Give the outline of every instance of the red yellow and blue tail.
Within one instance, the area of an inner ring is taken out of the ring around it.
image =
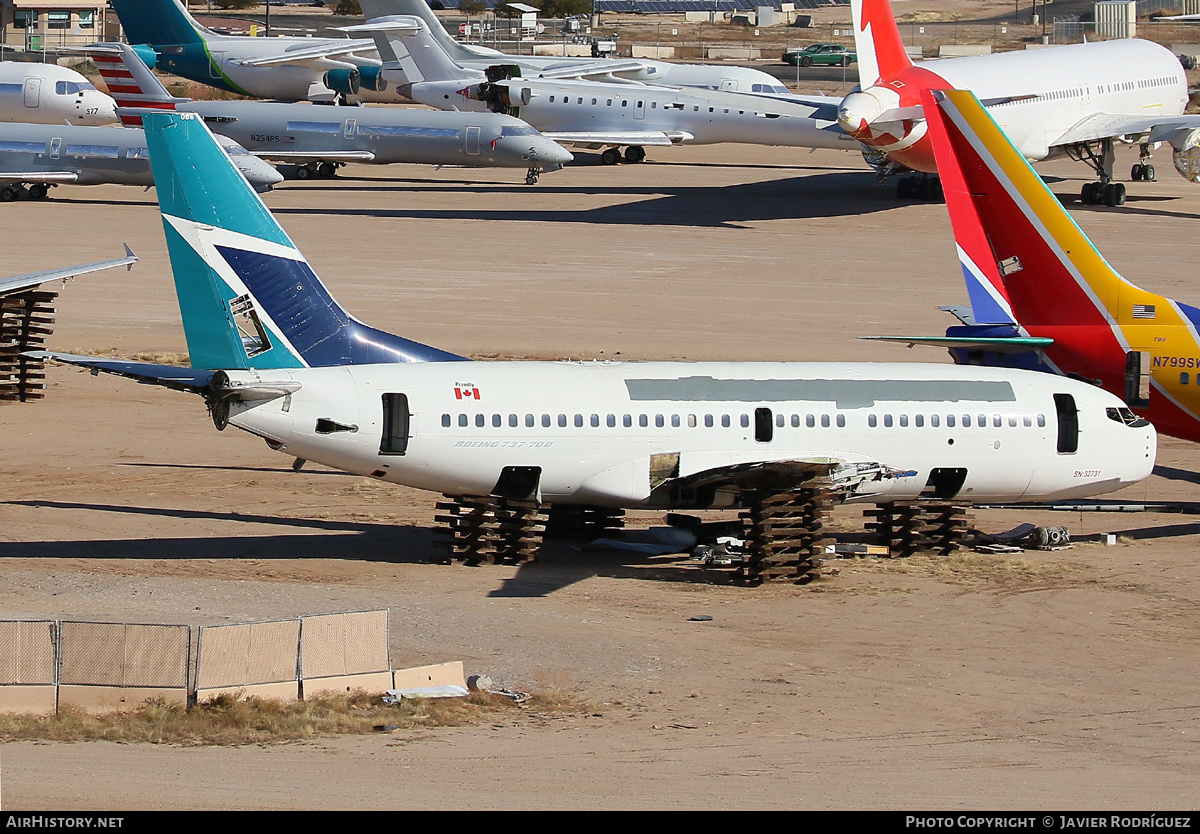
[[[957,360],[1027,366],[1031,356],[1045,369],[1096,381],[1125,399],[1167,434],[1200,441],[1200,333],[1200,310],[1133,286],[1111,267],[970,91],[925,92],[922,98],[971,303],[970,325],[947,332]]]

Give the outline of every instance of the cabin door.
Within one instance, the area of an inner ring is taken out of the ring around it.
[[[467,155],[474,156],[480,155],[480,149],[481,127],[475,126],[469,126],[466,131],[465,138],[465,151]]]
[[[406,455],[410,434],[411,415],[407,395],[402,393],[383,393],[382,398],[383,418],[382,422],[383,426],[379,454],[384,455]]]
[[[26,78],[24,85],[24,106],[31,108],[36,108],[39,106],[41,78]]]

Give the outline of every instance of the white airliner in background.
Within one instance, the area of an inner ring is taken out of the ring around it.
[[[1126,186],[1113,180],[1116,142],[1141,143],[1141,157],[1130,173],[1133,180],[1154,180],[1155,172],[1149,161],[1153,142],[1170,142],[1177,170],[1188,179],[1200,182],[1200,116],[1182,116],[1188,100],[1187,81],[1180,60],[1164,47],[1146,40],[1127,39],[923,62],[914,65],[906,53],[889,0],[851,0],[861,87],[841,102],[839,124],[864,145],[864,154],[882,174],[908,170],[935,174],[936,166],[920,103],[921,90],[965,89],[974,92],[1016,147],[1031,162],[1063,155],[1088,163],[1096,172],[1100,181],[1085,184],[1081,196],[1085,203],[1123,204]],[[908,178],[900,183],[901,196],[911,195],[918,183]]]
[[[96,88],[82,75],[71,69],[54,64],[23,62],[0,62],[0,122],[11,122],[96,126],[118,123],[115,100]]]
[[[854,149],[856,143],[837,126],[830,104],[788,101],[766,96],[694,88],[542,78],[508,77],[500,66],[485,71],[463,67],[453,61],[420,18],[402,15],[374,19],[363,25],[344,27],[344,31],[371,33],[385,62],[380,73],[415,101],[444,110],[491,110],[521,117],[555,142],[605,149],[600,158],[608,165],[623,159],[632,162],[643,161],[647,145],[738,143],[815,148]]]
[[[968,500],[1056,499],[1110,492],[1147,477],[1156,459],[1156,431],[1134,417],[1120,399],[1094,386],[1050,374],[934,364],[545,362],[473,361],[369,327],[337,305],[288,236],[230,163],[196,113],[162,113],[143,116],[156,180],[174,185],[157,191],[193,368],[181,368],[57,354],[37,354],[203,395],[219,428],[232,425],[261,437],[275,450],[375,479],[481,500],[611,507],[765,507],[763,496],[786,496],[820,479],[845,500],[880,502],[923,497]]]
[[[509,54],[485,47],[460,43],[451,37],[425,0],[359,0],[367,21],[388,16],[407,15],[420,18],[451,59],[460,65],[481,71],[498,64],[519,65],[524,76],[614,82],[632,81],[665,86],[694,87],[735,92],[788,94],[789,90],[770,74],[752,68],[728,65],[687,64],[647,59],[600,59],[584,57]]]

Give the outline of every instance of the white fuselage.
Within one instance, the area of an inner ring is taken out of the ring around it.
[[[857,144],[839,128],[836,122],[814,118],[819,109],[810,105],[760,96],[695,89],[591,82],[517,78],[502,82],[511,92],[510,99],[519,106],[519,118],[560,142],[572,142],[571,133],[588,137],[611,132],[618,135],[641,132],[656,132],[666,135],[672,142],[692,144],[736,143],[783,146],[857,149]],[[468,81],[428,82],[411,85],[411,96],[418,102],[443,109],[487,110],[487,103],[462,96],[459,91],[471,85]],[[634,138],[613,144],[640,144]]]
[[[901,72],[897,78],[886,78],[863,91],[850,94],[843,102],[843,127],[879,121],[877,130],[859,137],[865,143],[888,153],[892,159],[920,171],[936,171],[922,117],[885,121],[890,110],[919,107],[919,89],[964,89],[973,91],[1026,159],[1041,160],[1053,155],[1069,131],[1089,119],[1096,121],[1095,131],[1065,144],[1109,137],[1102,125],[1103,116],[1136,117],[1173,116],[1182,114],[1188,99],[1186,76],[1178,59],[1166,48],[1145,40],[1128,39],[924,62]]]
[[[652,489],[655,480],[686,479],[744,464],[835,459],[850,465],[878,465],[893,473],[854,490],[856,500],[894,500],[927,494],[933,471],[965,470],[957,497],[968,500],[1060,499],[1113,491],[1148,476],[1155,461],[1156,434],[1148,424],[1131,427],[1115,416],[1121,400],[1084,383],[1040,373],[918,364],[444,362],[402,365],[367,365],[314,369],[228,372],[234,386],[278,386],[290,395],[231,404],[230,421],[291,455],[392,482],[451,494],[490,494],[507,466],[540,468],[540,497],[546,501],[614,506],[718,506],[736,503],[736,489],[725,488],[689,498]],[[1078,409],[1077,451],[1062,453],[1056,393]],[[384,400],[400,396],[410,417],[400,439],[384,420]]]
[[[73,70],[53,64],[18,62],[0,62],[0,122],[11,122],[95,126],[119,123],[115,100],[95,88],[85,77]]]

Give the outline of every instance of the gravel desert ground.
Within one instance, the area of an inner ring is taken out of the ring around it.
[[[232,749],[108,744],[7,743],[0,751],[0,801],[5,809],[394,808],[1185,809],[1200,803],[1199,525],[1191,515],[977,511],[977,526],[996,532],[1023,521],[1064,524],[1076,535],[1117,532],[1122,542],[1003,560],[841,562],[839,575],[808,585],[745,589],[716,584],[684,559],[577,553],[559,545],[523,568],[430,566],[434,497],[309,466],[300,472],[252,436],[214,430],[199,399],[56,367],[46,402],[0,408],[0,616],[206,624],[375,607],[391,608],[393,666],[457,660],[507,686],[561,691],[589,706],[566,717],[531,716],[480,726]],[[965,300],[944,205],[898,202],[854,154],[732,147],[653,150],[646,165],[605,167],[592,155],[528,188],[517,172],[348,167],[337,180],[286,183],[265,199],[339,300],[371,324],[477,358],[948,361],[940,351],[860,341],[863,334],[939,334],[952,319],[936,307]],[[53,346],[63,350],[182,355],[185,349],[153,192],[58,188],[49,202],[6,204],[5,275],[117,256],[127,241],[143,260],[132,269],[84,276],[63,288]],[[1160,159],[1161,182],[1133,184],[1121,209],[1080,208],[1075,200],[1087,170],[1065,162],[1040,169],[1113,264],[1140,285],[1195,303],[1199,195]],[[1194,502],[1200,471],[1195,446],[1164,439],[1156,475],[1121,498]],[[861,513],[844,508],[837,517],[853,527]]]

